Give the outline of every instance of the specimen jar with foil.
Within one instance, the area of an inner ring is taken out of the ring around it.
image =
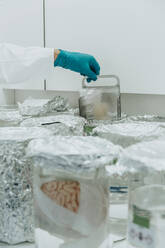
[[[25,127],[44,127],[52,131],[53,135],[68,136],[82,136],[84,132],[84,126],[86,122],[86,121],[83,117],[71,115],[72,114],[57,114],[59,115],[50,116],[46,116],[29,118],[21,122],[20,126]]]
[[[0,106],[0,127],[6,127],[19,126],[20,122],[24,119],[20,114],[18,110],[15,105],[9,105],[3,106],[4,105]]]
[[[165,186],[157,184],[152,184],[150,185],[146,185],[135,189],[132,198],[132,207],[130,212],[129,235],[129,243],[135,247],[140,248],[164,248],[164,242],[165,220]]]
[[[110,141],[115,144],[122,146],[124,148],[131,146],[134,144],[145,141],[149,141],[153,140],[158,139],[165,136],[165,126],[163,123],[149,122],[134,121],[130,122],[131,121],[126,121],[122,123],[105,124],[101,124],[99,125],[94,129],[93,130],[93,135],[98,136],[102,138],[104,138]]]
[[[109,206],[109,179],[106,173],[105,165],[112,164],[120,152],[120,148],[105,140],[97,137],[80,137],[75,136],[69,137],[61,137],[57,136],[46,139],[39,139],[30,143],[27,154],[31,157],[34,168],[34,194],[35,216],[35,236],[37,248],[53,247],[68,248],[80,248],[89,247],[91,248],[102,247],[108,248],[108,240],[109,228],[108,224]]]
[[[129,185],[129,204],[128,227],[128,242],[133,245],[136,245],[136,247],[146,247],[144,248],[152,247],[156,247],[152,242],[152,246],[149,246],[149,241],[151,241],[151,232],[147,229],[149,229],[149,224],[145,224],[150,220],[145,220],[148,219],[148,212],[143,211],[144,205],[149,201],[151,194],[151,190],[152,186],[156,185],[161,186],[154,191],[153,189],[153,204],[158,204],[156,199],[154,203],[154,198],[158,197],[161,193],[161,187],[164,187],[165,183],[165,152],[164,154],[165,141],[163,137],[160,138],[162,139],[153,141],[140,143],[127,148],[123,152],[120,159],[120,163],[128,169]],[[141,194],[141,198],[139,198],[139,190],[142,186],[146,187],[145,193]],[[136,206],[135,201],[136,199],[140,201],[142,206]],[[156,229],[152,229],[152,234],[157,235]],[[143,237],[148,237],[148,241],[143,239]],[[157,197],[154,192],[157,192]],[[151,203],[150,205],[151,209],[152,207]],[[160,189],[160,192],[157,190]]]

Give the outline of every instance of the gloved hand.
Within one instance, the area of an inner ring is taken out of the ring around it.
[[[94,57],[90,55],[81,53],[71,52],[60,50],[60,52],[57,57],[54,63],[54,67],[59,66],[63,68],[73,70],[71,71],[77,72],[84,76],[87,76],[87,81],[89,82],[93,80],[94,81],[98,80],[97,79],[97,75],[101,74],[100,73],[100,67],[98,63]]]

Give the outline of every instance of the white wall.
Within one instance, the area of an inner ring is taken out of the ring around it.
[[[148,94],[165,94],[165,75],[164,71],[165,63],[165,0],[46,0],[46,42],[48,46],[55,46],[59,48],[79,51],[93,54],[99,60],[101,67],[101,73],[106,74],[117,74],[121,80],[121,89],[123,93]],[[47,82],[48,89],[63,89],[65,84],[68,89],[74,87],[78,89],[80,80],[77,75],[59,70]]]

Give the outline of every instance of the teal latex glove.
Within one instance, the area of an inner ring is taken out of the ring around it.
[[[60,52],[57,58],[54,63],[55,68],[57,66],[58,66],[63,68],[73,70],[71,71],[77,72],[84,76],[87,76],[87,81],[89,82],[93,80],[94,81],[98,80],[97,79],[97,75],[101,74],[100,73],[100,67],[98,63],[94,57],[90,55],[81,53],[64,51],[65,50],[60,50]]]

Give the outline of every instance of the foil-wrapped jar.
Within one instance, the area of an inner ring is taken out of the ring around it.
[[[26,241],[34,241],[34,224],[33,219],[32,196],[32,171],[31,164],[29,160],[26,156],[26,149],[29,142],[30,141],[35,138],[42,138],[52,134],[50,131],[43,128],[36,128],[4,127],[0,129],[0,195],[0,242],[5,242],[9,244],[17,244]]]
[[[14,109],[7,108],[1,107],[0,108],[0,127],[10,127],[19,126],[20,123],[23,119],[21,115],[20,115],[18,110]]]
[[[140,187],[135,190],[132,196],[132,206],[130,214],[131,218],[130,217],[129,232],[129,242],[131,246],[139,248],[164,248],[164,244],[165,222],[165,186],[163,185],[153,184],[155,185],[149,185]]]
[[[61,137],[58,136],[50,138],[33,141],[29,144],[28,150],[28,154],[32,159],[34,166],[34,187],[35,209],[35,216],[36,222],[35,231],[37,248],[48,247],[65,247],[82,248],[87,247],[94,248],[98,247],[105,242],[109,232],[108,222],[107,221],[109,213],[109,181],[105,169],[105,164],[112,164],[114,160],[118,157],[120,151],[120,147],[114,145],[106,140],[95,137]],[[44,239],[47,233],[47,241]]]
[[[124,150],[119,161],[119,163],[123,165],[128,170],[129,182],[129,206],[128,229],[128,241],[132,244],[137,244],[141,245],[136,247],[144,247],[140,237],[145,236],[150,237],[150,232],[145,224],[145,216],[141,216],[142,212],[139,207],[135,206],[135,201],[136,195],[135,195],[139,188],[143,186],[149,186],[154,184],[161,185],[165,185],[165,140],[155,140],[157,141],[144,142],[134,145]],[[146,202],[148,197],[146,193],[146,199],[142,199]],[[133,219],[137,216],[140,221]],[[154,231],[153,234],[154,237]],[[150,246],[145,246],[146,247]]]
[[[93,135],[95,135],[106,139],[110,141],[115,144],[120,145],[124,148],[139,142],[145,141],[149,141],[157,139],[161,137],[165,136],[165,125],[159,123],[145,122],[127,122],[125,123],[121,123],[105,125],[100,125],[93,130]]]
[[[165,121],[165,117],[161,116],[151,115],[137,115],[133,116],[128,116],[126,120],[127,121],[133,121],[138,122],[136,121],[145,122],[157,122],[161,123],[159,122],[164,123]]]
[[[84,131],[84,126],[86,122],[84,118],[78,116],[70,115],[63,114],[63,115],[50,116],[42,117],[30,118],[26,120],[23,121],[20,125],[20,126],[25,127],[39,126],[47,128],[52,131],[53,134],[56,135],[64,136],[68,136],[77,135],[75,136],[83,135]]]
[[[58,112],[63,112],[69,110],[69,104],[67,100],[60,96],[57,96],[52,99],[33,99],[31,98],[27,99],[22,103],[18,103],[19,111],[22,116],[43,116],[51,113],[52,114]]]

